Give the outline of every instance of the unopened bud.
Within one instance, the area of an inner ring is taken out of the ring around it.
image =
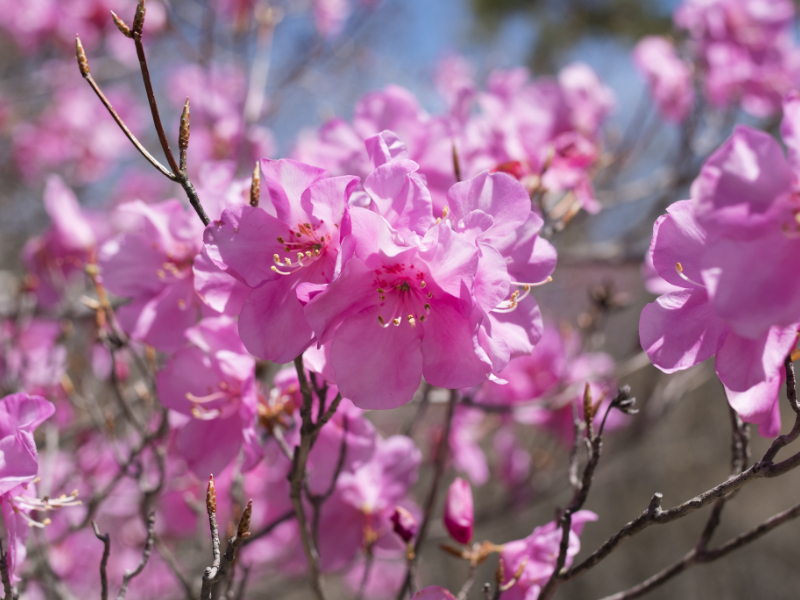
[[[187,97],[180,120],[178,145],[179,147],[180,163],[179,167],[181,172],[185,173],[187,166],[187,152],[189,144],[190,132],[190,107],[189,98]]]
[[[260,163],[256,162],[252,177],[252,180],[250,192],[250,205],[254,207],[258,207],[260,196],[260,189],[261,185],[260,180],[260,171],[259,164]]]
[[[591,421],[593,418],[593,409],[591,389],[590,384],[586,381],[583,398],[583,403],[584,417],[587,421]]]
[[[129,38],[133,38],[133,34],[130,27],[113,11],[110,11],[114,22],[116,26],[120,31],[124,35]]]
[[[404,542],[408,543],[413,539],[417,532],[417,522],[413,515],[406,509],[398,505],[391,516],[391,520],[394,525],[393,530]]]
[[[145,5],[145,0],[139,0],[136,11],[133,24],[132,30],[132,34],[137,35],[141,35],[143,31],[146,8]]]
[[[473,512],[473,498],[469,483],[460,478],[456,478],[450,486],[446,500],[444,512],[444,525],[453,539],[460,543],[468,544],[472,537],[474,517]]]
[[[90,69],[85,51],[78,35],[76,35],[76,54],[80,72],[83,77],[87,77],[90,73]]]
[[[216,514],[216,497],[215,484],[214,480],[213,475],[210,475],[207,488],[206,506],[208,514]]]
[[[250,500],[244,510],[239,522],[237,533],[237,535],[240,539],[244,539],[250,536],[250,532],[249,532],[252,510],[252,500]]]

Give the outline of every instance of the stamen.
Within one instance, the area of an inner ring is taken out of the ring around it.
[[[186,398],[191,402],[195,404],[202,404],[225,398],[228,394],[225,392],[220,391],[220,392],[213,393],[206,396],[198,397],[189,392],[186,393]]]
[[[274,254],[273,258],[275,263],[280,264],[280,258],[278,254]]]
[[[408,315],[408,321],[411,326],[411,327],[415,327],[416,323],[413,315]]]
[[[420,288],[425,288],[426,286],[426,282],[423,280],[421,280],[420,283]]]
[[[425,303],[427,304],[424,304],[424,308],[426,312],[430,312],[431,308],[431,305],[429,303]]]
[[[377,291],[379,294],[384,294],[385,292],[385,290],[381,288],[378,288]]]
[[[284,262],[286,266],[290,266],[292,265],[291,260],[290,258],[286,257],[284,258]]]
[[[277,239],[277,240],[280,244],[284,244],[285,242],[282,236],[278,236]]]
[[[697,287],[705,288],[706,286],[700,283],[694,281],[687,276],[683,272],[683,268],[680,262],[676,262],[675,268],[677,273],[680,278],[693,285]]]
[[[398,316],[396,319],[395,317],[392,321],[395,326],[399,326],[401,324],[401,320]]]

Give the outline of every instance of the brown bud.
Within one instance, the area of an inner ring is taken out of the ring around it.
[[[180,171],[185,173],[187,165],[187,152],[189,144],[190,130],[190,107],[189,98],[187,97],[180,120],[179,135],[179,142],[178,142],[180,157]]]
[[[250,500],[247,505],[240,519],[237,532],[237,536],[241,539],[247,538],[250,534],[249,530],[251,518],[252,510],[252,500]]]
[[[112,16],[113,21],[122,34],[129,38],[133,38],[133,34],[130,27],[113,11],[110,11]]]
[[[133,23],[132,32],[133,35],[141,35],[143,31],[146,8],[145,5],[145,0],[139,0]]]
[[[80,72],[83,77],[87,77],[90,73],[90,69],[85,51],[78,35],[76,35],[76,54]]]
[[[250,206],[257,207],[259,203],[260,193],[260,171],[259,164],[260,163],[256,162],[252,177],[252,180],[250,192]]]
[[[213,475],[210,475],[208,483],[207,492],[206,503],[207,513],[210,515],[216,513],[216,497],[215,484],[214,480]]]
[[[587,422],[589,422],[593,419],[594,415],[594,407],[593,407],[591,390],[589,382],[586,382],[584,392],[583,399],[584,417]]]

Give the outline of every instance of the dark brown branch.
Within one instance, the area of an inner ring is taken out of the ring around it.
[[[145,567],[151,554],[154,542],[155,534],[155,513],[151,512],[147,518],[147,535],[141,561],[134,570],[126,570],[124,574],[121,588],[117,596],[117,600],[124,600],[127,592],[130,581],[141,573]]]
[[[245,546],[270,533],[279,525],[289,520],[295,516],[294,509],[279,516],[273,521],[258,531],[252,534],[244,541],[242,545]]]
[[[450,394],[446,417],[441,437],[437,445],[434,460],[434,475],[424,508],[423,518],[413,550],[413,556],[409,557],[405,580],[397,596],[397,600],[403,600],[406,594],[414,584],[412,580],[415,576],[416,561],[421,547],[424,542],[433,511],[434,506],[438,493],[438,489],[446,466],[449,448],[449,437],[456,406],[458,402],[459,395],[457,390],[450,390]]]
[[[4,593],[4,600],[14,600],[14,594],[10,579],[9,566],[8,567],[7,552],[3,550],[2,540],[0,540],[0,577],[2,578],[2,582]]]
[[[98,540],[102,541],[104,545],[104,549],[100,564],[101,592],[101,600],[107,600],[108,596],[108,588],[107,565],[110,553],[110,533],[101,534],[95,521],[92,521],[92,526],[94,533]]]
[[[80,70],[82,75],[125,135],[134,146],[142,155],[148,161],[165,176],[174,181],[177,181],[176,176],[163,165],[151,154],[144,147],[126,125],[102,91],[91,75],[86,57],[85,52],[78,36],[76,36],[76,49]]]
[[[796,413],[800,413],[800,404],[797,397],[795,373],[791,352],[785,359],[784,365],[786,376],[786,386],[787,396],[792,410]]]
[[[800,516],[800,504],[793,507],[774,516],[752,529],[730,540],[718,548],[710,551],[693,549],[679,561],[668,567],[640,584],[625,591],[605,597],[601,600],[628,600],[639,597],[693,566],[713,562],[754,541],[783,524]]]
[[[778,477],[800,466],[800,451],[780,463],[774,463],[775,458],[780,450],[800,436],[800,414],[798,414],[792,429],[789,433],[775,439],[762,458],[749,468],[697,496],[668,510],[661,510],[661,501],[662,495],[658,493],[654,495],[647,509],[638,517],[624,526],[621,530],[612,536],[592,554],[580,563],[574,566],[563,576],[564,581],[578,576],[595,566],[609,555],[625,540],[652,525],[670,523],[702,508],[721,498],[729,495],[755,479]]]
[[[302,354],[294,360],[303,400],[300,410],[301,420],[301,433],[300,445],[294,448],[293,463],[289,478],[291,488],[290,495],[300,530],[301,540],[309,567],[312,589],[317,600],[324,600],[325,596],[318,552],[308,524],[302,499],[303,485],[306,473],[306,466],[313,442],[316,427],[312,419],[313,398],[312,391],[305,373]]]
[[[171,170],[176,174],[180,172],[179,166],[175,159],[170,147],[159,113],[152,86],[151,79],[142,42],[143,29],[145,10],[145,0],[139,0],[139,2],[132,32],[144,84],[154,124],[159,140],[161,146]]]

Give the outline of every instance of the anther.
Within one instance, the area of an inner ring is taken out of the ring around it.
[[[426,282],[423,280],[421,280],[420,283],[420,288],[425,288],[426,286]]]
[[[284,244],[285,242],[282,236],[278,236],[277,239],[277,240],[280,244]]]
[[[273,257],[275,263],[280,264],[280,258],[278,254],[276,252]]]
[[[415,319],[413,315],[408,315],[407,319],[411,327],[415,327],[416,324]]]
[[[401,324],[401,320],[398,316],[398,318],[394,318],[392,321],[395,326],[399,326]]]

